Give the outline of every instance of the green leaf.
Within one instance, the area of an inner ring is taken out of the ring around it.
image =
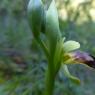
[[[80,80],[77,78],[71,75],[67,67],[67,65],[61,65],[63,66],[62,69],[63,67],[63,72],[66,77],[67,77],[73,82],[77,84],[80,84]]]
[[[72,40],[65,42],[63,45],[63,49],[65,52],[69,52],[77,49],[80,48],[80,44],[78,42],[74,41],[70,41]]]
[[[28,6],[27,14],[28,16],[28,21],[30,25],[31,31],[32,29],[33,35],[36,37],[34,38],[38,38],[40,34],[40,32],[44,32],[44,29],[43,30],[41,29],[46,27],[45,26],[45,12],[43,4],[41,0],[30,0]]]

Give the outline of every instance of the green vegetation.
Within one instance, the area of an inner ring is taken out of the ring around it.
[[[68,71],[66,66],[64,66],[59,70],[60,66],[58,66],[58,64],[60,60],[60,52],[61,46],[62,46],[66,43],[62,37],[61,39],[60,34],[62,34],[61,36],[66,37],[66,40],[74,40],[79,42],[81,46],[81,51],[86,51],[94,55],[95,55],[95,48],[94,44],[95,36],[94,38],[95,32],[94,21],[91,16],[89,12],[89,10],[93,8],[94,6],[93,4],[94,0],[93,0],[86,2],[81,3],[76,9],[76,10],[71,7],[71,2],[67,1],[56,0],[56,4],[58,8],[59,16],[59,22],[60,28],[56,26],[56,28],[54,25],[57,20],[57,18],[55,22],[52,21],[56,16],[57,15],[52,12],[52,8],[48,14],[47,18],[45,18],[44,11],[43,9],[42,15],[44,16],[40,22],[39,20],[37,27],[39,31],[35,30],[39,33],[32,35],[30,27],[28,22],[27,11],[28,0],[18,0],[14,1],[8,0],[1,0],[0,3],[0,84],[1,82],[0,89],[0,94],[3,95],[42,95],[44,87],[45,88],[46,87],[45,83],[46,78],[45,71],[49,72],[49,75],[47,72],[48,78],[50,78],[47,84],[47,86],[51,87],[47,90],[51,90],[51,94],[52,93],[54,78],[56,79],[55,84],[54,95],[94,95],[95,91],[94,92],[95,71],[93,70],[88,70],[88,67],[86,67],[78,65],[72,65],[68,66],[73,75],[79,77],[81,81],[81,85],[76,85],[74,81],[71,81],[71,79],[75,79],[76,81],[76,78],[71,76],[70,79],[66,78],[63,73],[63,68]],[[60,15],[60,11],[63,5],[67,13],[67,19],[63,20],[62,17],[64,15]],[[50,26],[46,29],[50,31],[50,32],[45,33],[44,30],[46,28],[43,23],[48,23],[52,26],[54,27],[55,31],[53,29],[49,30]],[[47,8],[51,4],[50,0],[48,2],[44,0],[43,0]],[[56,63],[57,70],[53,70],[53,56],[54,58],[54,63]],[[51,64],[50,65],[51,71],[47,71],[47,65]],[[57,72],[56,77],[50,74],[55,74],[52,72]],[[53,16],[54,15],[55,17],[49,18],[49,15]],[[45,22],[44,21],[43,19],[50,19]],[[67,46],[63,48],[65,48],[67,52],[68,50]],[[46,57],[49,63],[50,64],[47,64]],[[60,33],[56,33],[60,30],[59,29],[61,29]],[[39,34],[40,36],[41,41],[39,40]],[[45,95],[50,95],[49,92]],[[68,73],[65,75],[67,76],[70,74]],[[70,48],[69,46],[69,50],[72,51]],[[49,21],[49,20],[53,22],[51,23]],[[58,38],[60,40],[57,42]],[[43,44],[43,40],[44,42],[46,44]],[[48,57],[48,52],[50,53],[49,55]],[[53,31],[55,32],[50,33]],[[38,37],[37,39],[34,38]],[[75,43],[76,45],[76,42],[72,42]],[[41,36],[40,34],[41,31]],[[54,48],[57,47],[59,48]]]

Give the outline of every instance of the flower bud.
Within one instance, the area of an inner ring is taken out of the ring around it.
[[[62,38],[61,37],[61,35],[59,27],[59,23],[57,9],[55,5],[55,1],[53,0],[52,1],[46,13],[46,34],[49,44],[50,51],[53,55],[55,50],[55,49],[58,39]]]
[[[31,29],[35,38],[38,38],[40,34],[40,32],[44,32],[44,29],[41,28],[45,28],[45,12],[43,4],[41,0],[30,0],[28,6],[28,11],[27,9],[28,14],[27,12],[28,16],[28,19],[30,26]]]

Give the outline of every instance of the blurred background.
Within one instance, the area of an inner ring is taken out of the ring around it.
[[[29,1],[30,0],[0,0],[0,95],[42,95],[42,93],[44,86],[44,75],[47,65],[45,58],[41,49],[34,39],[33,38],[27,19],[27,5]],[[66,38],[66,40],[75,40],[81,43],[81,50],[85,51],[95,56],[95,0],[56,0],[56,7],[57,5],[59,15],[60,27],[62,33]],[[81,85],[77,85],[72,82],[67,78],[64,75],[61,71],[61,69],[56,79],[54,95],[95,95],[95,70],[89,68],[82,65],[71,65],[69,68],[71,73],[76,76],[81,80]],[[50,4],[51,0],[43,0],[44,4],[47,6]]]

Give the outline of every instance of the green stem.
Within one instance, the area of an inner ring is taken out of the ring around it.
[[[48,65],[48,69],[46,73],[46,87],[44,93],[44,95],[53,95],[54,85],[55,81],[55,77],[54,66],[51,61],[50,63],[49,61]]]
[[[55,65],[54,64],[52,55],[50,55],[48,50],[43,41],[39,39],[36,39],[42,48],[48,60],[48,68],[46,74],[46,83],[45,87],[46,85],[45,90],[43,94],[44,95],[53,95],[54,86],[55,80],[55,75],[56,77],[55,70]]]

